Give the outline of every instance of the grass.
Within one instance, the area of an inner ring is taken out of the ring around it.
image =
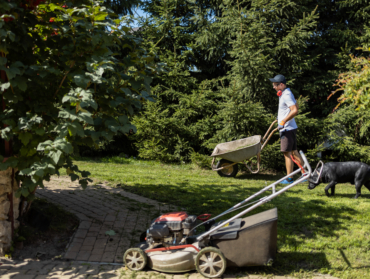
[[[324,186],[320,185],[313,190],[308,190],[306,183],[294,187],[270,202],[256,209],[252,214],[272,208],[278,207],[278,252],[276,262],[270,267],[248,267],[232,271],[242,274],[279,275],[287,275],[305,278],[319,274],[329,274],[342,278],[370,278],[370,194],[366,188],[362,189],[363,195],[358,200],[353,199],[355,192],[354,186],[349,184],[339,184],[336,188],[336,195],[332,197],[325,197]],[[106,181],[113,187],[120,187],[128,191],[156,200],[173,204],[185,209],[191,214],[200,214],[205,213],[218,214],[278,179],[283,175],[263,175],[240,174],[235,178],[223,178],[218,176],[216,172],[198,169],[188,164],[174,165],[162,164],[158,162],[120,158],[104,158],[98,161],[82,160],[76,162],[80,169],[90,171],[95,183]]]

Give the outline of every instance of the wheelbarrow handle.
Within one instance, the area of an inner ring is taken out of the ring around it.
[[[264,136],[262,140],[264,142],[266,137],[275,123],[278,121],[276,120],[274,121],[273,121],[269,128]]]
[[[270,139],[273,134],[279,129],[277,128],[275,128],[270,134],[266,140],[266,142],[265,140],[262,146],[261,149],[261,152],[265,146]]]
[[[249,164],[246,164],[251,161],[250,160],[246,163],[243,162],[242,162],[252,174],[255,174],[259,172],[260,168],[260,164],[261,160],[260,153],[258,153],[257,156],[257,170],[253,171],[251,167],[247,165]]]

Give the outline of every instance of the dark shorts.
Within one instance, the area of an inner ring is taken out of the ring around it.
[[[297,129],[295,129],[293,130],[285,131],[280,133],[281,143],[281,152],[288,152],[292,151],[297,150],[297,142],[296,135]]]

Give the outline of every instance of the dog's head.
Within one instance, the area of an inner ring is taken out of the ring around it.
[[[315,171],[308,180],[309,184],[308,185],[308,189],[312,190],[313,189],[321,183],[321,179],[317,179],[319,178],[319,173]]]

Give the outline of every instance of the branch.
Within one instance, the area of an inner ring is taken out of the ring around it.
[[[53,99],[58,95],[56,94],[60,91],[59,90],[61,87],[67,75],[70,71],[69,69],[64,76],[57,90],[54,95]],[[75,62],[76,61],[72,61],[71,66],[70,64],[70,69],[74,66]]]

